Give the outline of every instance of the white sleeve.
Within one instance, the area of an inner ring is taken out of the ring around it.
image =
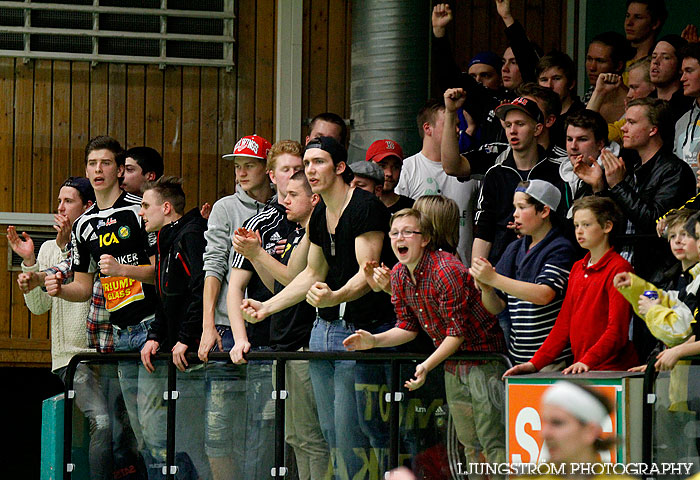
[[[39,315],[45,313],[51,309],[52,303],[52,297],[47,294],[41,287],[36,287],[28,293],[24,294],[25,303],[30,311],[35,315]],[[55,241],[46,241],[41,247],[35,264],[29,267],[25,266],[23,262],[21,266],[23,272],[37,272],[53,265],[51,261],[51,255],[49,251],[51,247],[50,243]]]

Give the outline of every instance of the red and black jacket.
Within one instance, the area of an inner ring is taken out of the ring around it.
[[[158,232],[155,280],[160,303],[147,339],[159,341],[161,349],[172,348],[178,341],[195,350],[201,337],[202,329],[202,303],[204,279],[203,256],[206,244],[204,233],[207,228],[207,221],[202,217],[197,209],[192,209],[178,220],[165,226]]]

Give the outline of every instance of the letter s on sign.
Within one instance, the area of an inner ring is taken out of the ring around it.
[[[538,463],[540,451],[537,441],[525,431],[525,425],[532,425],[532,430],[541,431],[541,420],[538,411],[531,407],[524,407],[518,414],[516,418],[515,427],[516,442],[528,453],[530,457],[526,462],[533,463]],[[511,463],[524,463],[520,454],[512,454]]]

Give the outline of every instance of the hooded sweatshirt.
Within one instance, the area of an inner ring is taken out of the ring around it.
[[[676,124],[675,129],[676,134],[674,148],[674,154],[686,162],[697,172],[698,166],[698,154],[700,151],[700,106],[696,100],[692,105],[692,108],[682,115]]]
[[[208,221],[208,227],[205,233],[206,247],[204,255],[204,265],[205,277],[213,276],[221,281],[221,287],[215,313],[215,325],[230,326],[226,304],[229,276],[234,254],[231,241],[235,230],[242,226],[244,221],[261,211],[271,202],[277,202],[276,194],[266,203],[259,202],[249,196],[246,192],[239,188],[235,194],[224,197],[214,203]]]

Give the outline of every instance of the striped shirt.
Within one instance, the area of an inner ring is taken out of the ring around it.
[[[531,248],[532,237],[525,236],[509,244],[496,267],[496,271],[500,274],[513,279],[538,285],[546,285],[556,293],[554,299],[546,305],[538,305],[501,292],[502,297],[507,300],[508,310],[511,326],[510,338],[507,340],[509,353],[515,364],[528,362],[543,343],[551,331],[561,308],[566,290],[569,273],[574,260],[574,249],[570,242],[566,240],[558,229],[553,228],[543,239]],[[570,349],[566,348],[556,360],[562,360],[571,355]]]
[[[106,309],[106,297],[99,279],[107,277],[99,270],[99,259],[102,254],[112,255],[118,263],[133,265],[150,265],[149,257],[156,254],[156,233],[147,233],[142,218],[138,215],[142,198],[122,191],[118,199],[108,208],[100,209],[96,203],[79,217],[73,225],[72,238],[73,247],[71,253],[72,271],[95,274],[90,311],[87,321],[88,335],[91,347],[95,347],[101,352],[109,352],[113,350],[113,342],[111,331],[113,325],[123,328],[137,324],[149,316],[154,314],[158,299],[153,285],[143,284],[144,298],[132,302],[109,313]]]
[[[243,223],[243,227],[250,231],[259,232],[261,239],[261,246],[269,254],[279,260],[279,257],[275,252],[275,248],[280,240],[286,239],[297,225],[288,221],[285,212],[285,208],[276,201],[273,201],[263,210],[250,218]],[[246,289],[246,296],[261,301],[269,299],[272,295],[258,275],[250,261],[238,253],[234,251],[231,268],[241,269],[253,272]],[[270,346],[270,320],[254,324],[246,323],[247,338],[253,347]]]

